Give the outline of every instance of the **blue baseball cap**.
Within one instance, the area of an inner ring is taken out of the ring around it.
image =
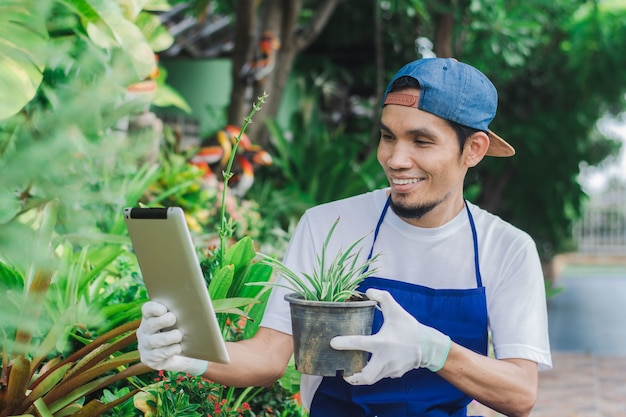
[[[411,62],[400,69],[391,80],[383,96],[382,105],[394,104],[417,108],[453,122],[488,133],[490,142],[486,155],[506,157],[516,154],[514,148],[508,143],[489,129],[489,124],[495,116],[497,108],[498,98],[496,89],[489,79],[477,69],[467,64],[462,63],[452,58],[426,58]],[[416,79],[420,86],[419,95],[408,94],[401,92],[390,92],[393,82],[404,75]]]

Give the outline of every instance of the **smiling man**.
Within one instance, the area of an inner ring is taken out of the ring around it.
[[[372,355],[363,371],[346,378],[302,375],[302,398],[312,417],[341,417],[466,416],[468,404],[474,399],[508,416],[529,416],[536,399],[539,370],[551,368],[543,276],[535,244],[528,234],[464,199],[463,186],[466,173],[486,156],[507,157],[516,153],[508,143],[488,129],[497,109],[497,92],[491,82],[477,69],[452,59],[429,58],[410,62],[393,77],[384,95],[378,159],[390,183],[387,188],[315,207],[305,212],[292,237],[284,262],[295,271],[311,274],[328,230],[337,217],[341,218],[328,248],[329,252],[341,250],[370,230],[362,258],[378,253],[376,276],[368,277],[359,288],[380,304],[382,311],[376,313],[372,336],[336,336],[330,344],[336,349],[365,350]],[[182,334],[162,331],[176,320],[164,307],[150,301],[144,305],[144,316],[138,334],[141,360],[153,368],[198,373],[229,386],[268,385],[281,376],[293,351],[289,307],[283,298],[288,289],[274,288],[258,333],[251,339],[228,345],[231,364],[222,366],[179,356]],[[494,355],[488,355],[491,340]]]

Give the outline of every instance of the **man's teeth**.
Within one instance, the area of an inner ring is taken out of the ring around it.
[[[414,179],[394,179],[392,180],[394,184],[401,185],[409,184],[418,182],[418,179],[412,178]]]

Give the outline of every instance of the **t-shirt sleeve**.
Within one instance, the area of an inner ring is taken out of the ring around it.
[[[315,248],[314,237],[311,230],[309,217],[306,212],[297,225],[291,238],[283,259],[283,263],[299,275],[303,272],[309,273],[313,270],[315,258]],[[270,295],[266,309],[261,322],[260,326],[274,329],[288,334],[292,334],[289,302],[284,301],[284,296],[292,291],[287,288],[274,286]],[[275,275],[273,279],[280,283],[289,284],[284,278]]]
[[[499,359],[521,358],[537,362],[539,370],[546,370],[552,368],[548,331],[547,308],[543,275],[540,261],[534,241],[528,235],[523,235],[523,239],[510,247],[510,253],[505,255],[505,261],[501,270],[502,278],[488,300],[489,320],[494,348],[495,357]]]

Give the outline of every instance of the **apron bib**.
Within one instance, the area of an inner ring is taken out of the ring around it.
[[[473,400],[435,373],[423,368],[410,370],[400,378],[386,378],[372,385],[356,386],[347,383],[340,375],[333,377],[324,377],[313,398],[310,413],[310,417],[432,417],[443,416],[466,417],[467,405]],[[451,338],[454,342],[483,355],[487,355],[488,343],[488,323],[485,291],[480,274],[478,256],[478,242],[473,218],[466,203],[465,205],[473,238],[476,288],[464,289],[435,289],[400,281],[376,277],[367,277],[358,288],[364,292],[370,287],[389,291],[397,302],[421,323],[437,329]],[[371,258],[378,233],[390,203],[389,198],[378,221],[369,257]],[[382,325],[383,317],[380,311],[376,309],[371,333],[376,333]]]

